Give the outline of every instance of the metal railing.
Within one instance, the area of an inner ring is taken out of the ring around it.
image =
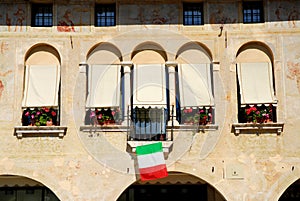
[[[128,121],[128,125],[130,128],[128,135],[128,140],[135,140],[140,141],[138,140],[153,141],[165,141],[167,138],[167,131],[166,131],[168,116],[168,111],[167,109],[163,107],[158,105],[157,107],[134,107],[131,111],[128,107],[129,116]]]

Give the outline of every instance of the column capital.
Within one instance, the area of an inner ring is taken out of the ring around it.
[[[175,67],[179,64],[175,61],[166,61],[165,64],[167,67]]]
[[[132,67],[133,66],[133,62],[131,61],[123,61],[120,63],[123,67],[124,66]]]

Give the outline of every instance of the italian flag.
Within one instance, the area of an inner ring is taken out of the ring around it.
[[[158,178],[162,178],[168,176],[167,170],[163,153],[162,145],[162,141],[157,143],[149,144],[147,145],[137,146],[136,149],[137,158],[140,175],[142,181],[158,179]]]

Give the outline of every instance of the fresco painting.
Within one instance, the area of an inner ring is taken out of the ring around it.
[[[0,109],[3,114],[6,114],[0,116],[0,121],[11,121],[13,118],[13,114],[14,94],[14,87],[13,89],[14,83],[14,65],[11,61],[15,58],[13,49],[15,48],[10,47],[14,45],[9,42],[10,41],[1,40],[0,41],[0,60],[2,61],[0,67]]]
[[[178,16],[179,10],[178,5],[168,4],[169,5],[164,4],[162,5],[156,6],[145,4],[140,4],[138,5],[122,5],[120,8],[120,15],[122,15],[120,18],[120,24],[134,24],[132,25],[139,24],[164,24],[168,25],[173,24],[177,24],[179,20],[179,14]]]
[[[300,9],[300,2],[298,1],[273,1],[270,5],[270,18],[272,19],[272,23],[274,27],[283,28],[295,28],[299,27]]]
[[[0,4],[0,9],[7,11],[5,12],[0,14],[0,24],[5,26],[0,26],[0,31],[17,32],[25,32],[26,30],[26,26],[27,22],[26,21],[27,16],[25,11],[26,9],[26,5],[24,4],[12,5],[4,4]]]
[[[90,10],[88,6],[83,6],[85,5],[79,6],[66,5],[64,6],[59,6],[58,11],[58,16],[57,23],[58,21],[57,27],[57,31],[62,32],[85,32],[90,31],[90,29],[88,25],[90,25]]]
[[[232,3],[223,3],[225,4],[218,3],[220,4],[215,4],[209,5],[209,22],[212,26],[211,26],[213,30],[218,30],[220,26],[224,27],[234,29],[239,27],[237,26],[238,20],[238,14],[236,11],[237,5]],[[213,26],[216,25],[216,24],[219,26]]]
[[[286,71],[286,75],[287,79],[293,81],[293,84],[296,85],[297,90],[293,90],[289,91],[289,93],[294,94],[300,94],[300,54],[296,51],[294,50],[299,49],[300,43],[299,37],[291,37],[290,39],[284,42],[286,47],[285,51],[289,53],[286,59],[286,66],[287,70]],[[295,87],[291,87],[289,88],[295,89]]]

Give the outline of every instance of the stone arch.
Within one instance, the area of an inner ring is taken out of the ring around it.
[[[57,49],[50,45],[45,43],[40,43],[33,46],[29,49],[25,55],[25,65],[47,65],[52,64],[59,65],[60,67],[61,61],[61,57]]]
[[[164,50],[162,46],[154,42],[147,41],[136,46],[132,52],[131,55],[131,59],[133,62],[134,63],[164,63],[168,60],[166,51]]]
[[[281,176],[276,183],[273,184],[267,198],[269,200],[277,200],[281,201],[280,199],[284,194],[285,192],[289,190],[289,188],[293,186],[293,185],[297,185],[299,189],[300,183],[300,173],[299,169],[296,168],[296,166],[292,166],[291,168],[291,172],[288,173]],[[298,193],[299,191],[298,189]],[[283,201],[285,201],[284,199]]]
[[[196,198],[199,200],[204,200],[204,198],[211,201],[225,201],[225,198],[217,189],[207,182],[191,174],[186,173],[182,172],[173,171],[169,173],[168,177],[163,178],[155,180],[147,181],[139,181],[141,180],[136,181],[131,184],[122,192],[117,200],[117,201],[121,200],[128,201],[123,197],[130,191],[138,196],[139,192],[134,192],[141,190],[146,192],[149,191],[147,196],[154,196],[153,200],[155,200],[155,196],[161,196],[158,194],[165,194],[168,198],[168,200],[171,200],[171,196],[175,197],[178,201],[181,199],[177,196],[183,195],[186,200],[188,196],[192,196],[193,200]],[[177,192],[181,190],[183,192]],[[151,193],[154,195],[149,195]],[[192,193],[192,195],[189,194]]]
[[[60,200],[60,197],[57,195],[48,187],[40,181],[25,176],[19,175],[3,174],[1,175],[0,173],[0,192],[1,194],[1,190],[9,190],[14,192],[15,191],[19,191],[31,189],[32,190],[37,190],[35,189],[42,191],[46,190],[50,193],[47,195],[51,196],[53,197],[51,198],[57,198],[55,199]],[[41,193],[40,197],[41,196],[46,196],[45,194]],[[40,199],[44,200],[45,197]]]
[[[175,59],[179,61],[177,62],[184,63],[210,63],[213,61],[212,54],[208,47],[202,43],[193,41],[185,44],[180,47],[177,52],[176,55]]]
[[[255,61],[262,62],[271,62],[273,66],[274,57],[273,53],[270,47],[264,43],[259,41],[252,41],[244,44],[239,48],[236,55],[237,61],[238,62],[246,62],[250,60],[250,61],[255,59]]]
[[[117,64],[121,61],[123,60],[121,51],[114,45],[110,43],[106,42],[101,43],[97,44],[90,49],[87,55],[87,62],[90,64]]]

